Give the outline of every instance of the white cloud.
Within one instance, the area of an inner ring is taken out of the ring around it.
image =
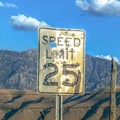
[[[9,3],[5,3],[5,6],[9,8],[18,8],[15,4]]]
[[[14,29],[19,30],[30,31],[34,31],[38,29],[38,27],[50,27],[46,22],[42,21],[38,21],[37,19],[30,17],[26,17],[25,15],[21,14],[17,16],[11,16],[11,24]]]
[[[0,7],[3,7],[4,5],[1,1],[0,3]]]
[[[112,60],[112,57],[109,55],[103,56],[105,55],[96,55],[96,57],[108,60]]]
[[[79,8],[80,7],[81,10],[93,15],[100,15],[115,16],[120,16],[120,0],[76,0],[76,4]]]
[[[15,4],[11,3],[4,3],[0,1],[0,7],[4,7],[11,8],[18,8]]]
[[[113,58],[119,65],[120,63],[120,62],[117,57],[112,57],[109,55],[103,56],[105,55],[97,55],[96,57],[103,59],[105,59],[111,61],[112,59]]]

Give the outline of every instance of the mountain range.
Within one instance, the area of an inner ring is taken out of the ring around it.
[[[33,50],[30,50],[19,52],[4,50],[0,50],[0,88],[3,89],[16,89],[20,90],[27,89],[36,90],[37,88],[37,56],[38,54],[36,49],[31,49]],[[90,55],[86,55],[85,64],[85,90],[88,92],[100,89],[105,87],[109,87],[111,78],[111,61],[109,60],[97,57],[94,57]],[[119,87],[120,83],[120,66],[118,63],[117,65],[117,84]]]

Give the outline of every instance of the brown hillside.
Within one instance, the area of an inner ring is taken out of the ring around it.
[[[44,116],[45,114],[45,120],[55,120],[55,96],[53,95],[48,95],[38,94],[35,92],[28,90],[21,91],[13,90],[7,90],[3,89],[5,90],[0,90],[0,120],[42,120],[42,115]],[[109,120],[109,98],[110,96],[109,92],[109,88],[108,88],[100,90],[90,93],[86,93],[86,94],[82,96],[76,95],[68,96],[64,96],[63,109],[63,120]],[[119,120],[120,118],[120,113],[119,109],[120,103],[120,89],[117,89],[116,95],[117,113],[117,119]]]

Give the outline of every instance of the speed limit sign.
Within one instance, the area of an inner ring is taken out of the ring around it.
[[[42,93],[61,94],[82,94],[84,93],[85,85],[84,86],[85,80],[85,34],[84,30],[64,29],[44,28],[39,28],[39,32],[38,34],[39,38],[38,42],[39,40],[38,61],[38,92]]]

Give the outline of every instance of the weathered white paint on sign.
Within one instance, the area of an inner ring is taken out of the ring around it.
[[[84,86],[85,80],[85,49],[85,34],[84,30],[63,29],[46,28],[39,28],[39,41],[38,60],[38,90],[40,93],[44,93],[63,94],[82,94],[84,93],[85,85]]]

